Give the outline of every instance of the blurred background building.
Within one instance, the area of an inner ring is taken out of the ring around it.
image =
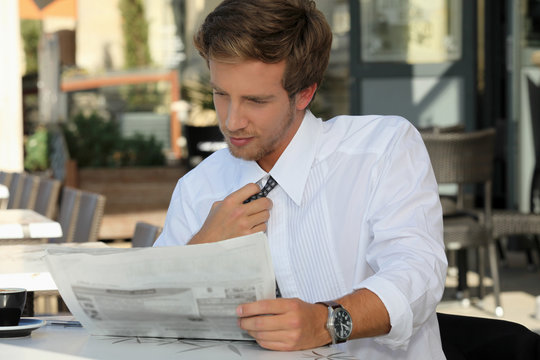
[[[5,109],[0,110],[0,168],[23,167],[23,138],[28,139],[40,128],[56,124],[76,135],[79,126],[92,115],[95,125],[83,134],[98,143],[108,138],[100,133],[113,121],[118,137],[131,139],[126,149],[101,147],[107,154],[93,154],[92,159],[104,158],[102,162],[78,162],[78,166],[109,166],[142,165],[135,160],[137,152],[147,153],[158,144],[163,155],[163,160],[150,159],[173,167],[185,161],[191,166],[222,145],[212,109],[211,92],[207,85],[208,69],[192,46],[192,36],[207,13],[218,4],[219,0],[5,0],[0,7],[3,16],[17,16],[20,22],[9,25],[21,35],[16,40],[4,21],[0,32],[14,44],[0,69],[3,77],[20,74],[22,113],[20,121]],[[540,191],[530,190],[539,146],[538,119],[531,117],[531,109],[538,101],[537,87],[540,82],[540,0],[316,0],[330,22],[334,35],[330,66],[313,107],[314,112],[325,119],[339,114],[397,114],[405,117],[419,128],[461,126],[468,130],[495,126],[498,130],[494,206],[531,210],[531,204],[540,204]],[[9,97],[18,102],[12,87],[4,89],[3,102]],[[76,150],[67,135],[68,156],[75,157]],[[62,167],[66,158],[60,157],[57,167]],[[18,52],[20,61],[12,65]]]

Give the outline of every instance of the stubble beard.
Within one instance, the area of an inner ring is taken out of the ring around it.
[[[294,106],[292,103],[287,114],[287,121],[277,134],[276,134],[266,142],[264,142],[266,139],[263,134],[257,136],[256,134],[251,134],[248,132],[241,132],[233,133],[229,132],[220,125],[220,129],[228,146],[229,151],[234,157],[248,161],[258,161],[270,154],[275,150],[277,145],[283,138],[294,122],[294,112],[293,110]],[[254,136],[258,139],[263,141],[263,143],[255,144],[247,144],[246,149],[242,148],[238,148],[231,144],[230,137],[249,137]],[[248,148],[252,146],[258,146],[260,147],[252,150]]]

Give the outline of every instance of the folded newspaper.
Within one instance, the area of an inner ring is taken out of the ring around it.
[[[103,335],[243,340],[253,339],[237,326],[236,308],[240,304],[257,300],[275,298],[275,278],[267,239],[263,232],[210,244],[170,247],[121,249],[115,248],[74,249],[70,248],[48,249],[46,259],[51,274],[63,299],[71,312],[91,334]]]

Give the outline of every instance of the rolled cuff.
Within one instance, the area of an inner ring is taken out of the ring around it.
[[[406,350],[412,335],[413,314],[408,301],[405,297],[392,282],[384,278],[374,275],[359,283],[355,288],[360,289],[364,288],[369,290],[377,295],[383,303],[387,310],[390,319],[391,329],[388,334],[374,338],[375,342],[395,350],[399,349]]]

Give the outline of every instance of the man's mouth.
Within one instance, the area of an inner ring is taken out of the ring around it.
[[[252,137],[229,137],[230,144],[236,147],[241,147],[246,145],[251,142],[254,138]]]

